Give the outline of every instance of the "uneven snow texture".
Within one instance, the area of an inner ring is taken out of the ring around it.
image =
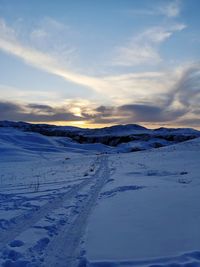
[[[103,145],[76,145],[69,138],[53,137],[46,137],[36,133],[27,133],[11,128],[0,128],[0,266],[6,267],[45,266],[113,267],[132,266],[161,267],[193,267],[200,266],[200,233],[199,229],[200,221],[200,179],[199,175],[200,157],[200,139],[196,139],[173,146],[132,153],[102,154],[105,148]]]
[[[113,155],[109,157],[109,162],[112,172],[110,181],[103,189],[97,206],[91,217],[87,232],[86,243],[87,258],[90,266],[200,266],[200,208],[199,204],[200,196],[200,179],[199,175],[200,157],[200,138],[192,141],[187,142],[177,145],[149,151],[134,153]]]

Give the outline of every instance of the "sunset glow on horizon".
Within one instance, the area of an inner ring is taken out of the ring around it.
[[[86,128],[97,128],[120,124],[137,123],[151,128],[166,127],[187,127],[200,128],[200,55],[199,51],[200,37],[200,19],[199,14],[200,2],[196,0],[155,0],[151,1],[143,0],[104,0],[68,1],[60,0],[56,1],[38,0],[32,1],[21,0],[17,1],[7,0],[0,0],[0,120],[24,121],[35,123],[44,123],[74,126]]]

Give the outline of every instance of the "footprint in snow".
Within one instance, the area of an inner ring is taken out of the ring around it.
[[[11,247],[20,247],[24,245],[24,242],[20,240],[14,240],[10,242],[9,245]]]
[[[100,194],[102,195],[99,196],[104,197],[110,197],[116,195],[118,193],[124,192],[127,191],[139,190],[145,188],[145,186],[131,185],[127,186],[120,186],[108,191],[106,191]]]

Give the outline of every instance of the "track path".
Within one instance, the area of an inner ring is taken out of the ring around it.
[[[62,207],[63,202],[69,201],[74,198],[81,189],[93,182],[94,178],[98,176],[100,171],[100,167],[97,167],[96,171],[95,172],[90,178],[86,178],[81,182],[78,184],[73,185],[69,190],[61,195],[50,201],[44,205],[40,207],[40,209],[31,213],[24,214],[15,218],[15,223],[9,227],[9,229],[5,231],[1,231],[0,234],[0,250],[4,248],[7,244],[16,238],[17,236],[31,227],[43,218],[54,210],[58,209],[61,205]],[[101,166],[102,164],[102,159],[100,158],[96,160],[95,165],[97,166]]]
[[[79,214],[75,218],[69,225],[64,226],[62,230],[58,234],[49,244],[44,253],[44,258],[43,267],[53,267],[57,266],[62,267],[74,267],[78,266],[78,259],[80,251],[80,244],[86,228],[87,227],[88,219],[92,211],[95,206],[100,192],[103,187],[109,178],[108,159],[106,155],[101,156],[101,161],[98,169],[95,174],[95,183],[91,188],[89,192],[88,196],[83,202],[81,206]]]

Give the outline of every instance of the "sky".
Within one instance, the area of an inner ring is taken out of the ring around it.
[[[0,0],[0,120],[24,121],[36,123],[46,123],[60,125],[69,125],[94,128],[120,124],[136,123],[152,128],[163,126],[168,127],[187,127],[200,128],[200,54],[199,50],[200,42],[200,0],[68,0],[59,0],[55,1],[43,0]]]

